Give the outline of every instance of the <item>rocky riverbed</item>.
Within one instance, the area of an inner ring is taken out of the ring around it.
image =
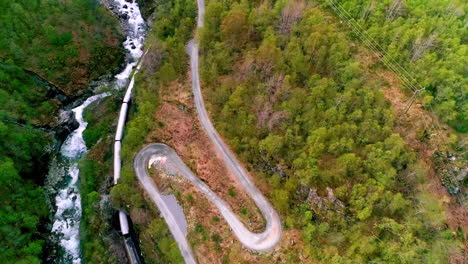
[[[79,185],[79,160],[88,151],[83,138],[83,133],[87,126],[82,114],[86,107],[109,95],[102,91],[110,88],[119,89],[127,85],[129,77],[139,58],[142,54],[142,48],[144,40],[145,24],[137,5],[133,0],[120,0],[112,1],[106,0],[101,3],[108,7],[120,20],[126,40],[122,44],[127,53],[125,64],[117,75],[106,74],[91,84],[86,91],[82,92],[79,96],[72,99],[63,94],[63,101],[65,106],[60,111],[50,128],[56,139],[56,154],[52,156],[49,166],[49,172],[46,180],[45,189],[47,193],[51,215],[52,223],[49,227],[51,234],[48,248],[49,254],[47,262],[58,263],[82,263],[80,248],[80,223],[82,212]],[[56,97],[61,94],[58,88],[55,94],[51,87],[51,95]]]

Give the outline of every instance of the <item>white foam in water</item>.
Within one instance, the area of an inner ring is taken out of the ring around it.
[[[131,62],[133,63],[128,63],[123,71],[115,76],[116,80],[117,78],[117,83],[118,87],[123,87],[126,83],[133,69],[136,64],[136,62]]]
[[[144,27],[145,23],[142,16],[138,5],[136,0],[132,0],[130,3],[124,0],[115,0],[118,7],[118,11],[120,15],[124,15],[128,16],[127,22],[130,30],[129,30],[126,41],[124,43],[124,47],[130,52],[132,56],[136,59],[140,58],[143,53],[142,49],[144,41]]]
[[[72,263],[80,263],[81,261],[79,249],[79,227],[81,215],[81,198],[78,192],[76,184],[79,173],[78,164],[76,163],[71,167],[70,167],[68,172],[72,179],[71,181],[65,189],[60,190],[56,198],[57,211],[55,215],[55,220],[53,225],[52,232],[60,235],[60,246],[65,249],[65,253],[64,260],[72,261]]]
[[[127,35],[126,41],[123,44],[124,48],[130,53],[132,57],[135,61],[128,63],[123,71],[115,76],[117,80],[117,87],[120,88],[124,86],[127,82],[132,71],[136,64],[135,60],[137,60],[142,56],[143,52],[143,45],[145,37],[145,23],[142,16],[138,5],[136,0],[132,0],[131,3],[124,0],[116,0],[115,2],[117,6],[119,15],[123,16],[127,16],[126,22],[128,26]]]
[[[109,93],[103,93],[89,98],[81,105],[71,110],[75,113],[75,118],[80,126],[68,136],[61,149],[61,155],[69,159],[68,169],[67,174],[70,178],[68,183],[64,188],[60,190],[55,198],[55,202],[57,209],[55,214],[52,232],[60,237],[60,245],[65,251],[63,258],[64,261],[76,264],[81,263],[79,247],[79,228],[82,210],[81,207],[81,199],[77,184],[79,176],[79,172],[78,161],[82,154],[86,152],[87,150],[83,137],[83,131],[86,129],[87,125],[83,118],[83,110],[89,105],[95,101],[109,95]]]
[[[109,93],[102,93],[104,94],[95,95],[89,98],[81,105],[77,107],[72,110],[75,114],[75,118],[79,124],[79,127],[68,136],[61,149],[61,154],[66,157],[71,158],[79,158],[81,154],[85,153],[87,151],[85,143],[82,135],[87,126],[87,122],[84,121],[83,116],[83,112],[86,107],[95,101],[109,95]]]
[[[79,177],[79,173],[78,160],[87,150],[83,137],[83,132],[86,128],[87,124],[83,118],[83,112],[86,107],[95,101],[109,95],[108,92],[90,97],[81,105],[73,109],[79,127],[68,136],[61,149],[61,154],[69,160],[67,173],[70,178],[68,184],[62,189],[58,193],[55,199],[57,209],[54,220],[52,232],[60,237],[60,245],[65,252],[59,263],[70,263],[77,264],[81,263],[79,232],[80,221],[82,212],[81,205],[81,199],[77,184]],[[128,62],[124,70],[115,76],[117,89],[123,87],[128,81],[137,61],[143,54],[143,46],[145,35],[145,24],[138,5],[135,0],[131,0],[131,3],[124,0],[116,0],[119,16],[127,15],[126,22],[128,26],[128,30],[126,30],[127,38],[123,44],[125,49],[129,52],[133,60]]]

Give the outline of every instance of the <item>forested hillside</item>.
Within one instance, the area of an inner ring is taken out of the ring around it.
[[[90,81],[118,65],[123,55],[119,48],[121,35],[117,32],[118,24],[97,1],[91,0],[57,1],[31,0],[14,1],[0,0],[0,84],[0,238],[0,261],[7,263],[39,263],[44,255],[43,247],[47,232],[48,211],[46,206],[44,193],[41,187],[46,173],[49,156],[54,147],[52,129],[59,109],[66,98],[57,88],[70,94],[78,92],[87,86]]]
[[[468,58],[466,25],[467,21],[466,11],[468,6],[467,1],[453,0],[392,0],[387,1],[365,0],[325,0],[321,2],[335,13],[340,13],[333,9],[333,5],[341,5],[344,11],[340,11],[354,18],[356,24],[360,25],[366,34],[380,46],[386,58],[393,59],[403,67],[415,81],[417,89],[425,87],[426,91],[422,95],[426,109],[432,111],[432,106],[437,115],[460,132],[468,133],[468,108],[466,68],[466,62]],[[401,69],[397,71],[405,71]]]
[[[155,21],[148,33],[145,48],[147,52],[136,80],[135,91],[122,144],[122,173],[118,184],[114,186],[111,180],[113,138],[116,114],[123,95],[118,92],[87,109],[84,114],[89,125],[83,136],[90,151],[80,163],[80,192],[82,196],[81,246],[84,263],[117,263],[125,254],[111,217],[117,208],[130,216],[146,263],[182,263],[182,257],[175,242],[155,207],[147,201],[133,171],[133,157],[145,143],[165,142],[176,149],[190,168],[219,195],[224,197],[244,222],[257,231],[264,228],[255,208],[242,199],[242,189],[228,188],[237,184],[222,171],[210,168],[211,159],[216,160],[196,119],[191,92],[186,44],[195,34],[199,43],[201,84],[207,108],[219,132],[253,177],[253,181],[278,210],[284,227],[282,241],[269,254],[255,254],[242,247],[216,209],[207,203],[196,188],[176,179],[165,182],[164,191],[173,193],[186,213],[189,242],[200,263],[219,263],[466,263],[466,227],[448,223],[448,202],[431,193],[431,165],[397,133],[398,115],[381,91],[385,82],[376,77],[370,80],[371,68],[383,66],[355,55],[366,49],[366,45],[339,17],[332,4],[340,4],[382,48],[378,51],[402,65],[416,81],[417,88],[426,87],[421,96],[425,110],[432,111],[459,132],[467,132],[466,73],[466,2],[459,0],[325,0],[321,1],[289,0],[240,1],[230,0],[207,0],[203,27],[195,32],[197,4],[195,0],[139,0],[144,15]],[[7,263],[42,263],[46,254],[44,246],[48,231],[48,210],[42,185],[50,154],[54,149],[56,117],[68,99],[81,94],[91,81],[119,65],[123,56],[118,21],[96,0],[0,0],[0,164],[0,261]],[[426,130],[418,143],[424,144]]]
[[[204,27],[200,31],[202,85],[211,115],[218,129],[241,158],[263,174],[271,189],[271,199],[281,214],[286,229],[300,229],[305,246],[303,254],[310,262],[333,263],[442,263],[461,260],[460,242],[447,226],[443,204],[427,191],[428,177],[427,165],[405,146],[403,139],[393,131],[395,115],[379,89],[381,83],[369,83],[363,72],[363,65],[352,57],[357,48],[336,18],[330,16],[314,3],[302,1],[265,1],[261,3],[210,0],[207,4]],[[450,59],[438,58],[434,55],[423,58],[434,60],[422,62],[417,67],[428,67],[434,72],[423,76],[430,76],[432,85],[426,84],[435,97],[434,104],[447,121],[463,120],[461,99],[462,80],[460,64]],[[455,63],[453,70],[436,69],[435,65]],[[401,35],[386,29],[373,29],[387,36]],[[443,110],[451,99],[453,107],[449,111],[452,117],[448,117]],[[445,71],[459,81],[449,83]],[[291,256],[291,263],[299,263],[301,256]],[[401,54],[400,60],[406,61],[402,47],[396,52]],[[457,46],[457,39],[447,38],[447,42]],[[424,32],[420,32],[418,41],[423,41]],[[443,98],[444,91],[451,95]],[[420,26],[411,25],[416,30]]]
[[[0,58],[11,61],[21,67],[35,72],[63,89],[66,93],[74,93],[86,87],[89,81],[98,77],[119,64],[122,56],[120,35],[115,33],[119,31],[117,20],[111,17],[109,12],[95,0],[80,0],[66,1],[44,0],[18,0],[14,1],[0,0],[0,7],[1,11],[0,18]]]

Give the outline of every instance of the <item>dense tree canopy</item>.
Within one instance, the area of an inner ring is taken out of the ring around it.
[[[42,248],[44,241],[38,228],[41,224],[41,220],[47,217],[48,213],[45,203],[45,197],[41,189],[28,182],[23,180],[19,175],[12,160],[3,156],[0,159],[0,235],[2,238],[0,242],[0,260],[4,263],[41,263],[40,257],[42,253]]]
[[[466,65],[468,59],[467,44],[466,17],[467,1],[451,0],[410,0],[406,1],[400,0],[385,1],[363,0],[327,0],[323,3],[338,3],[358,22],[354,22],[363,27],[365,33],[379,45],[386,56],[393,59],[403,67],[418,84],[418,88],[426,87],[423,98],[428,110],[432,106],[439,117],[450,124],[459,131],[466,133],[468,129],[468,121]]]
[[[55,1],[45,0],[0,0],[0,88],[0,238],[0,260],[5,263],[42,263],[43,247],[47,231],[46,227],[48,216],[44,191],[37,185],[42,185],[46,173],[49,156],[54,147],[51,129],[62,102],[53,95],[61,92],[49,82],[68,93],[74,93],[86,87],[92,79],[96,78],[117,65],[123,54],[120,49],[120,37],[117,20],[113,18],[94,0]]]
[[[356,47],[336,21],[319,8],[301,1],[281,1],[256,3],[210,0],[206,9],[205,26],[200,31],[202,84],[216,126],[240,156],[268,175],[273,202],[285,219],[287,228],[300,228],[306,245],[305,254],[313,260],[328,263],[368,262],[399,263],[443,263],[457,248],[452,232],[447,229],[441,205],[422,188],[424,173],[414,176],[418,166],[415,162],[415,154],[407,149],[401,137],[393,132],[394,115],[377,84],[369,84],[364,77],[360,63],[351,57]],[[315,191],[320,195],[331,198],[325,205],[312,195]],[[237,35],[241,26],[244,33],[242,37]],[[232,23],[235,16],[242,22]]]
[[[98,77],[117,65],[123,54],[119,47],[121,43],[116,21],[96,0],[81,0],[65,1],[43,0],[23,0],[19,1],[1,0],[0,5],[1,12],[0,17],[0,58],[10,59],[17,65],[35,72],[64,89],[67,92],[75,92],[86,87],[89,81]]]
[[[44,237],[39,228],[47,218],[48,214],[42,189],[37,187],[37,184],[42,184],[43,170],[47,163],[47,148],[51,147],[51,138],[45,131],[35,128],[32,124],[43,124],[58,109],[53,101],[47,101],[45,95],[46,88],[40,80],[26,73],[20,68],[8,62],[0,62],[0,201],[0,234],[2,238],[0,242],[0,260],[6,263],[41,263],[40,258],[44,241]]]

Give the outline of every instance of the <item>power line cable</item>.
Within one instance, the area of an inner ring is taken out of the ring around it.
[[[414,102],[417,94],[418,96],[425,88],[425,87],[418,89],[414,84],[420,87],[420,84],[409,74],[407,70],[403,67],[391,57],[387,58],[388,53],[376,42],[372,38],[367,36],[363,29],[349,13],[345,10],[337,3],[333,0],[327,0],[330,4],[333,9],[337,12],[338,16],[342,19],[349,25],[351,29],[374,53],[376,53],[377,57],[381,57],[382,61],[390,70],[394,72],[397,76],[403,83],[408,88],[413,91],[413,94],[409,100],[405,108],[404,113],[408,111]],[[438,131],[446,130],[439,124],[438,120],[434,120],[434,119],[431,115],[432,123]],[[429,103],[430,112],[436,113],[431,103]],[[442,165],[445,170],[450,170],[445,163],[442,163]],[[436,32],[440,30],[441,26],[440,26],[434,31]],[[460,194],[457,194],[457,198],[459,198]]]
[[[349,25],[350,24],[358,29],[360,35],[366,38],[369,42],[372,45],[378,50],[379,50],[384,53],[387,53],[383,47],[375,41],[369,36],[365,33],[365,31],[357,21],[343,8],[342,8],[340,4],[333,0],[327,0],[329,1],[333,4],[336,9],[342,13],[347,19],[346,19]],[[404,74],[408,76],[413,82],[418,83],[415,79],[410,76],[410,72],[409,74],[404,67],[403,67],[396,61],[391,57],[388,59],[392,60],[392,64],[393,63],[400,68],[400,70],[404,72]]]
[[[381,58],[384,64],[394,72],[395,72],[400,79],[406,87],[414,92],[418,89],[409,81],[409,79],[405,73],[401,71],[402,66],[398,67],[394,65],[399,64],[394,61],[390,61],[387,56],[380,54],[386,52],[381,52],[374,44],[372,40],[371,40],[364,34],[361,31],[353,22],[349,20],[343,12],[338,9],[339,8],[332,3],[333,7],[340,17],[350,26],[353,31],[377,56]]]
[[[353,32],[375,53],[390,70],[397,74],[397,77],[402,81],[404,85],[414,93],[419,89],[413,84],[418,82],[397,62],[393,58],[387,54],[383,48],[370,37],[367,36],[363,31],[362,27],[357,23],[352,21],[355,21],[347,11],[342,8],[339,4],[332,0],[328,0],[331,7],[336,11],[338,16],[346,22],[350,27]]]

